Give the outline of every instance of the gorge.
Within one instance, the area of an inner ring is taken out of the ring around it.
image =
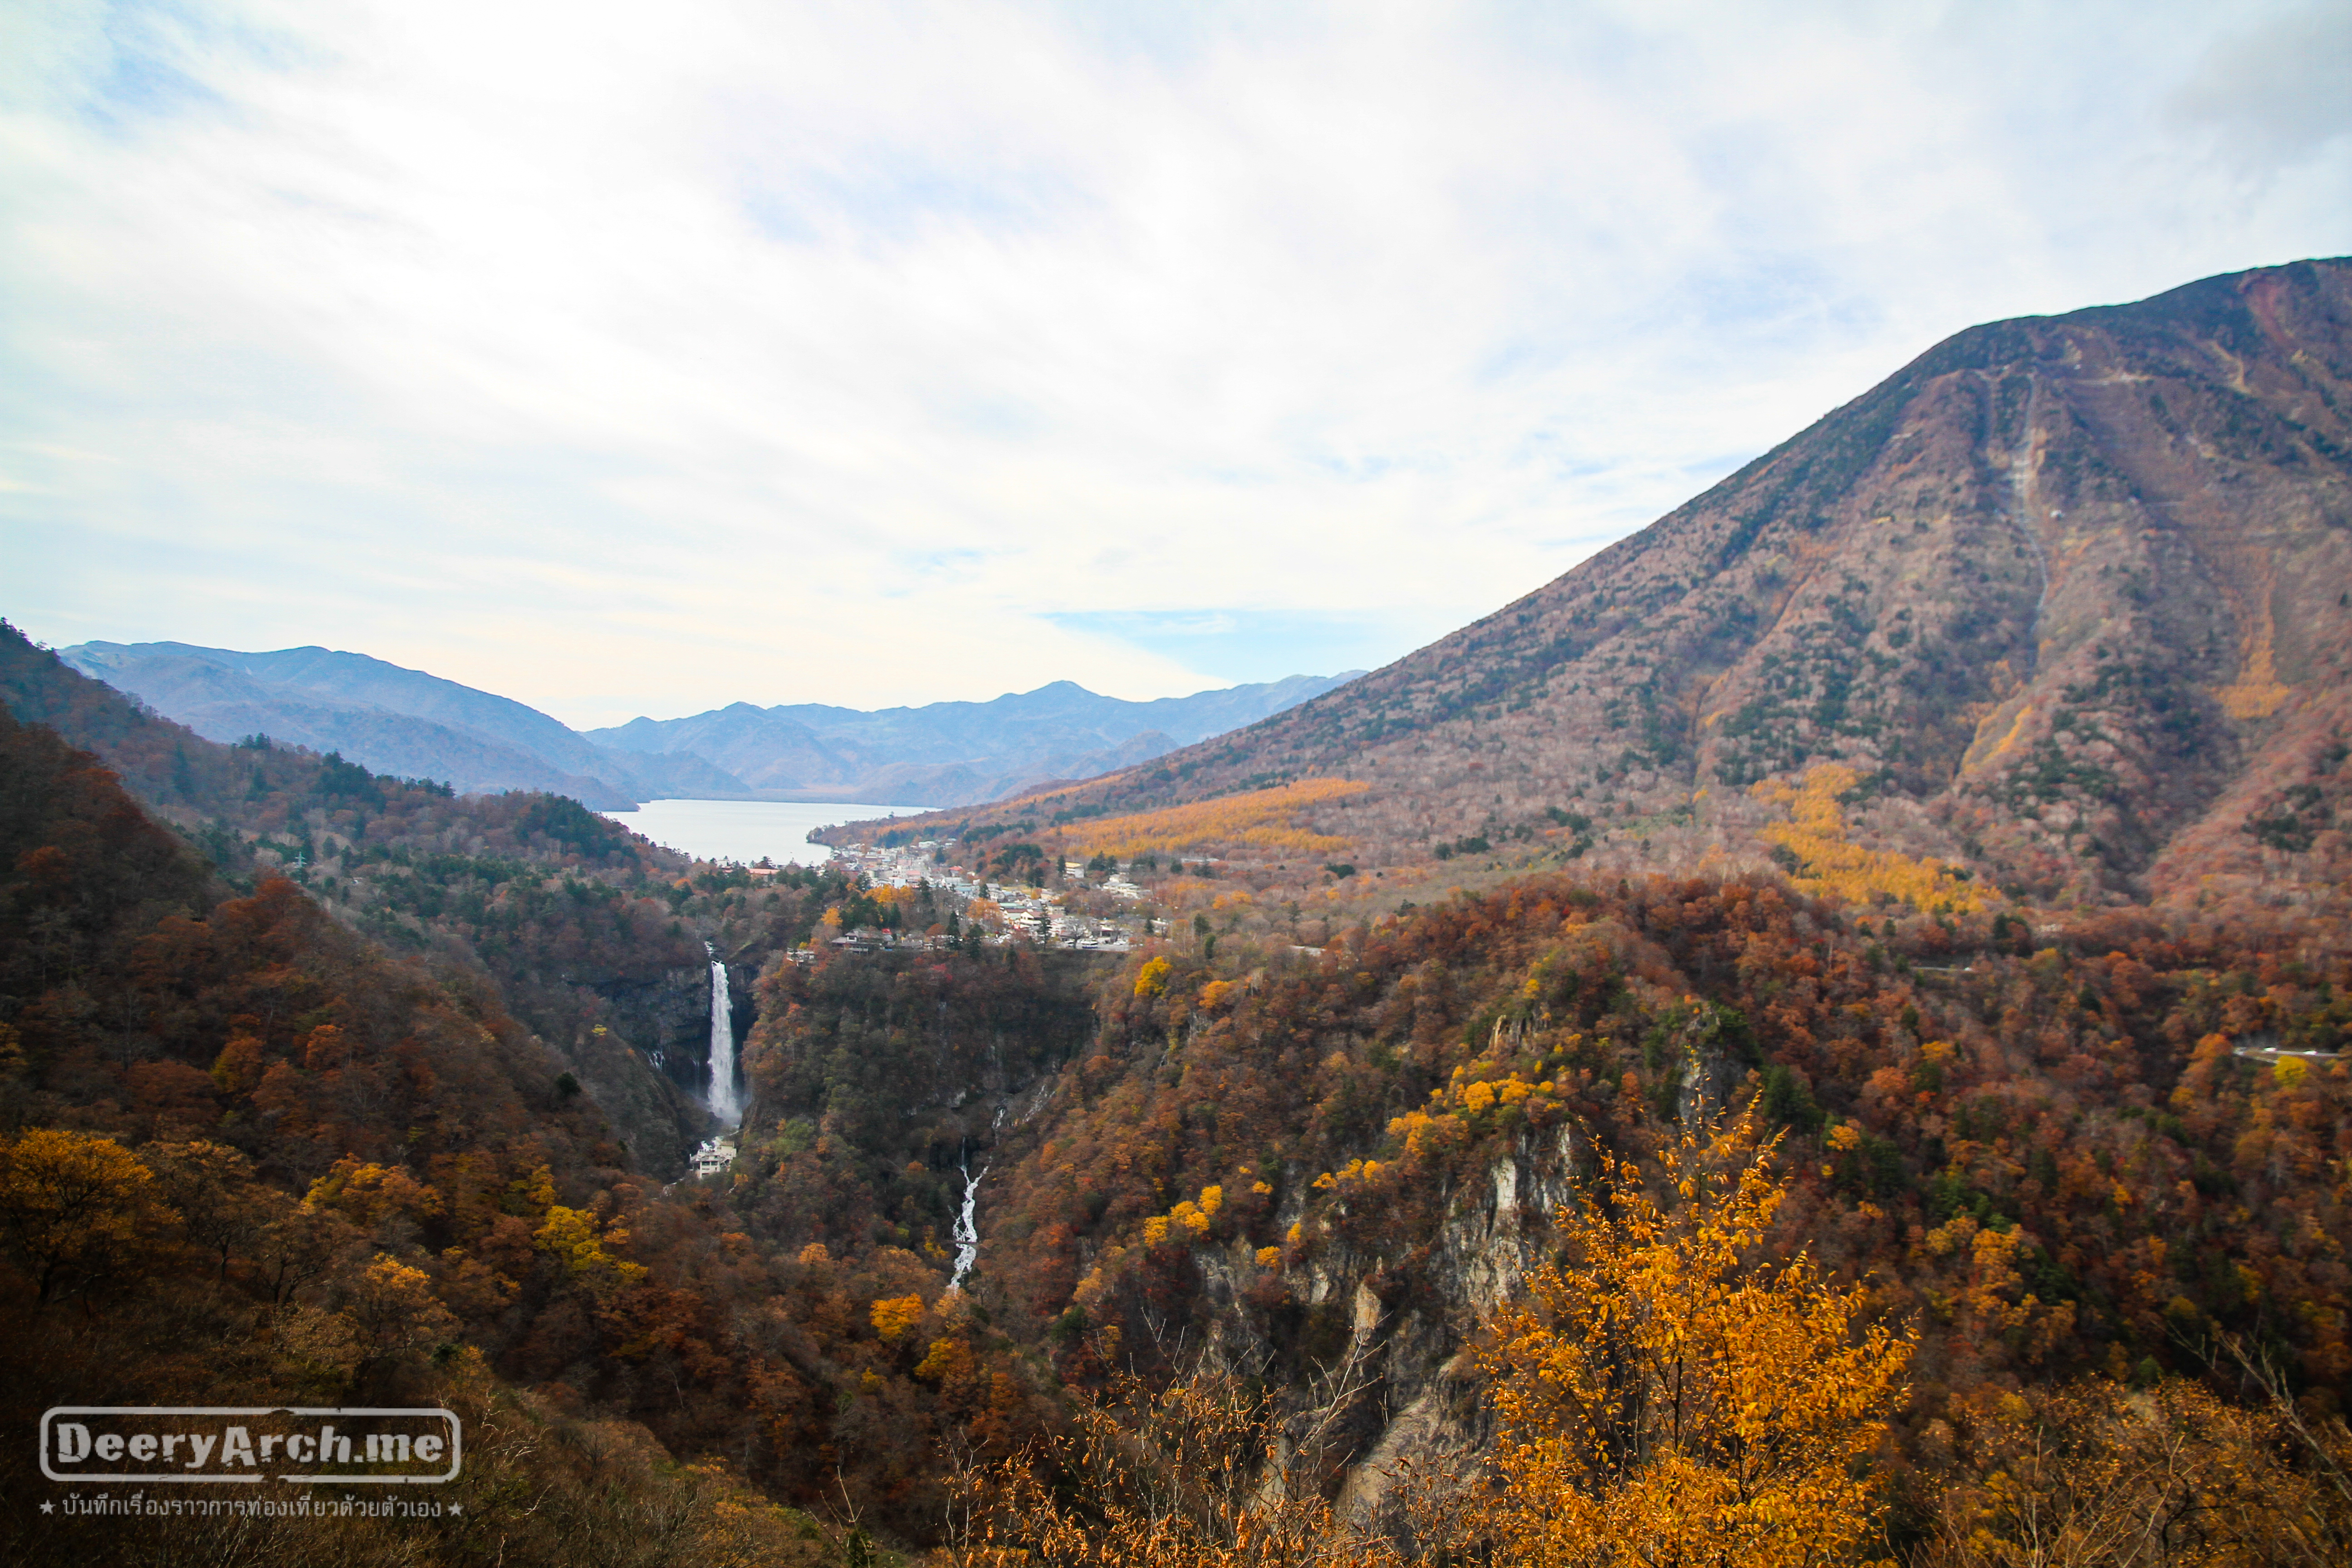
[[[2352,263],[2320,260],[2208,280],[2141,303],[1966,331],[1647,530],[1426,650],[1241,727],[1086,782],[832,831],[837,859],[756,869],[670,852],[559,794],[463,795],[292,745],[207,742],[8,632],[0,636],[0,1108],[6,1110],[8,1416],[160,1386],[184,1403],[449,1405],[483,1435],[463,1506],[540,1563],[584,1549],[845,1564],[893,1546],[978,1551],[956,1519],[1021,1522],[1021,1466],[1086,1499],[1074,1433],[1147,1454],[1203,1389],[1247,1436],[1225,1468],[1250,1521],[1308,1519],[1335,1562],[1416,1548],[1407,1476],[1450,1476],[1456,1519],[1491,1513],[1511,1310],[1549,1266],[1608,1264],[1587,1220],[1704,1208],[1666,1162],[1710,1157],[1725,1110],[1750,1120],[1770,1222],[1734,1248],[1748,1283],[1815,1268],[1850,1307],[1840,1345],[1900,1342],[1905,1371],[1836,1474],[1872,1489],[1835,1494],[1879,1557],[1927,1566],[2000,1560],[2027,1504],[2242,1532],[2247,1560],[2326,1561],[2352,1534],[2327,1467],[2350,1461],[2352,1147]],[[51,1258],[27,1249],[31,1161],[108,1170],[106,1247]],[[0,1509],[36,1553],[72,1547],[13,1448]],[[734,1167],[690,1176],[688,1152],[731,1125]],[[1140,1480],[1201,1499],[1212,1472],[1171,1467]],[[1131,952],[1078,946],[1103,921],[1137,931]]]

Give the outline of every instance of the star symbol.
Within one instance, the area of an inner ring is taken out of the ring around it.
[[[44,1514],[51,1514],[54,1510],[53,1502],[45,1500],[40,1505],[40,1511]]]
[[[452,1504],[447,1511],[453,1516],[461,1515],[463,1511],[463,1504]]]

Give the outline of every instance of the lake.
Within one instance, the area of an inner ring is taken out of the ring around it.
[[[776,863],[818,864],[832,858],[829,847],[807,842],[807,834],[817,828],[851,820],[918,814],[931,808],[922,806],[686,799],[664,799],[644,802],[636,811],[603,813],[612,820],[662,845],[701,858],[752,863],[765,857]]]

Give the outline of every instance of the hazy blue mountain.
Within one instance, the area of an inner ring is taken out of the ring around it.
[[[583,735],[527,704],[359,654],[307,647],[254,654],[175,643],[87,643],[61,651],[67,663],[216,742],[258,733],[346,757],[379,773],[446,780],[465,793],[536,788],[572,795],[600,810],[625,809],[652,797],[793,798],[944,805],[988,801],[1051,779],[1092,777],[1275,714],[1354,677],[1301,677],[1139,703],[1102,696],[1066,680],[987,702],[947,702],[871,712],[815,704],[761,708],[746,702],[674,721],[644,719]]]
[[[311,647],[254,654],[167,642],[131,645],[92,642],[61,651],[73,668],[131,694],[209,739],[226,742],[257,732],[320,751],[336,751],[375,772],[445,780],[464,793],[533,789],[570,795],[598,809],[625,809],[648,797],[744,794],[746,784],[698,757],[610,752],[589,742],[551,717],[520,702],[361,655]]]
[[[637,719],[620,726],[587,732],[590,740],[624,752],[681,751],[708,758],[764,795],[828,800],[951,805],[989,800],[1048,780],[1087,778],[1258,721],[1342,685],[1361,671],[1329,677],[1301,676],[1140,703],[1100,695],[1066,680],[983,702],[945,702],[871,711],[814,704],[759,707],[744,702],[677,720]]]

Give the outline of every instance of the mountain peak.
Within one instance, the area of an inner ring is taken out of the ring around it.
[[[1353,841],[1358,862],[1410,865],[1475,842],[1577,854],[1615,845],[1649,865],[1780,860],[1827,884],[1857,856],[1889,856],[1848,889],[1875,897],[1906,865],[1948,883],[2095,903],[2181,892],[2209,873],[2324,879],[2344,847],[2328,827],[2352,771],[2329,763],[2352,724],[2352,262],[2322,259],[2205,280],[2142,301],[1969,328],[1651,526],[1439,642],[1236,734],[1199,743],[1056,802],[1109,812],[1148,810],[1286,779],[1343,777],[1370,786],[1303,813],[1298,825]]]

